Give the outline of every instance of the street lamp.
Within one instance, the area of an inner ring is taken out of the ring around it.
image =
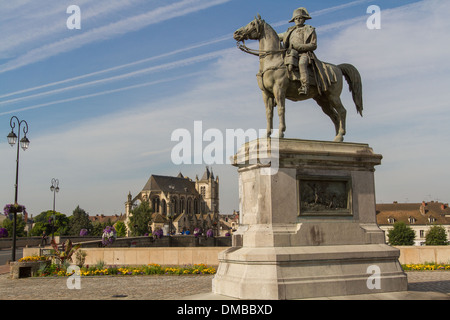
[[[54,240],[54,227],[56,218],[55,203],[55,197],[57,192],[59,192],[59,180],[54,178],[51,181],[51,185],[50,189],[53,193],[54,197],[53,198],[53,205],[52,224],[52,240]]]
[[[28,129],[28,123],[24,120],[20,121],[15,115],[10,120],[10,126],[12,130],[7,136],[8,142],[12,148],[16,143],[19,138],[20,143],[17,146],[16,169],[15,192],[15,196],[14,205],[18,207],[18,181],[19,159],[19,145],[21,146],[24,151],[29,147],[30,142],[26,136]],[[17,213],[14,209],[13,216],[13,230],[12,257],[11,261],[15,261],[16,249],[16,227]],[[15,120],[17,122],[18,130],[18,136],[14,133],[14,129],[16,126]],[[23,130],[24,136],[21,140],[20,137],[22,124],[24,124]]]

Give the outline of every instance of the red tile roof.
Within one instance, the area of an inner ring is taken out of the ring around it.
[[[107,216],[103,215],[89,216],[89,219],[93,222],[99,222],[104,223],[110,221],[114,224],[115,223],[119,221],[125,221],[126,217],[126,215],[124,215],[120,214],[122,215],[117,215]]]
[[[391,224],[388,220],[389,218],[394,219],[394,222],[401,221],[407,224],[426,225],[436,224],[439,225],[450,225],[450,210],[449,205],[437,202],[425,202],[423,203],[403,203],[381,204],[376,204],[377,223],[380,225],[387,225]],[[414,220],[412,224],[410,220]]]

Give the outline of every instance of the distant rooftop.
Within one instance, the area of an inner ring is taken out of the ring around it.
[[[450,225],[450,209],[448,203],[441,203],[436,201],[426,202],[424,201],[420,203],[398,203],[396,202],[388,204],[376,204],[377,223],[380,225],[388,225],[399,221],[407,224],[426,225],[434,224],[441,225]]]

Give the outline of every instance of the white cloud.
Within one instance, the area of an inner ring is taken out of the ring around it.
[[[160,59],[172,56],[189,51],[195,49],[221,42],[230,38],[230,35],[226,35],[218,38],[207,41],[202,42],[183,48],[155,56],[128,63],[122,64],[112,67],[78,76],[33,87],[12,92],[6,94],[0,95],[0,98],[4,98],[8,97],[22,94],[34,91],[51,87],[76,81],[104,74],[114,71],[127,68],[136,66],[145,63],[151,62]],[[8,99],[0,103],[9,103],[13,99]],[[166,64],[166,67],[171,65]]]
[[[22,101],[60,93],[72,90],[108,83],[157,72],[170,70],[176,68],[180,68],[219,57],[219,56],[230,49],[224,49],[192,57],[150,67],[144,68],[137,70],[114,76],[107,77],[99,80],[94,80],[78,84],[57,89],[50,90],[26,96],[11,99],[0,102],[0,105],[15,103]],[[79,96],[72,98],[56,101],[49,102],[8,111],[0,114],[8,114],[19,111],[34,109],[63,102],[73,101],[82,98],[95,96],[103,94],[103,92],[97,92],[97,93],[84,96]],[[127,86],[120,89],[109,90],[104,93],[109,93],[125,89],[148,85],[144,83],[142,84],[131,86]],[[153,81],[148,84],[162,82],[162,80],[158,81]]]
[[[358,21],[340,32],[330,40],[321,43],[319,57],[336,64],[346,62],[354,64],[361,72],[363,79],[363,91],[365,103],[365,115],[363,119],[354,118],[349,114],[347,141],[367,142],[373,147],[374,151],[383,155],[382,165],[376,170],[377,199],[384,202],[399,201],[420,202],[426,195],[431,194],[442,201],[448,201],[448,192],[450,175],[446,165],[450,160],[448,149],[450,137],[444,125],[450,120],[448,105],[450,99],[448,74],[450,70],[448,33],[450,23],[446,16],[450,8],[449,1],[426,0],[394,9],[381,11],[382,22],[381,30],[370,30],[365,27],[365,21]],[[352,102],[346,97],[347,110],[352,110]]]
[[[0,28],[4,33],[4,37],[0,46],[0,58],[11,58],[28,50],[44,42],[49,42],[54,41],[63,36],[67,32],[65,20],[70,16],[65,12],[69,3],[56,0],[42,0],[40,1],[9,1],[8,4],[3,3],[0,7]],[[104,23],[107,18],[116,13],[143,2],[143,0],[118,0],[102,1],[80,0],[75,3],[82,8],[82,14],[83,24],[87,27],[93,26],[100,23]]]
[[[381,11],[381,30],[370,30],[366,28],[365,19],[348,28],[320,49],[329,60],[338,61],[350,61],[361,68],[365,75],[365,79],[377,79],[401,77],[412,74],[416,75],[438,71],[443,67],[448,69],[448,57],[450,53],[450,44],[447,39],[450,22],[443,13],[450,11],[450,2],[446,1],[426,0],[398,8]]]
[[[0,73],[16,69],[23,66],[43,60],[55,55],[73,50],[96,41],[101,41],[125,34],[129,32],[136,31],[150,25],[159,23],[173,18],[182,16],[228,2],[229,0],[215,0],[211,1],[199,0],[182,0],[182,1],[163,6],[144,13],[125,18],[102,26],[93,28],[78,35],[64,38],[58,40],[30,50],[24,54],[8,61],[0,66]]]

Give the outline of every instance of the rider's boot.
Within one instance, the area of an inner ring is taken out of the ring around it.
[[[300,63],[299,68],[300,74],[301,86],[298,91],[300,95],[306,95],[308,94],[309,84],[309,77],[307,67],[307,65],[301,64]]]

